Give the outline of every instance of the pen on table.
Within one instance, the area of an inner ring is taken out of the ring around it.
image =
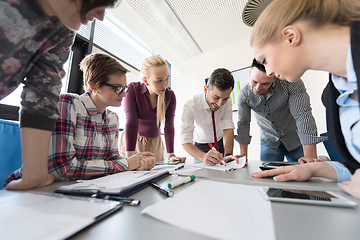
[[[191,175],[191,176],[181,178],[172,182],[168,183],[168,188],[172,189],[181,185],[195,180],[195,175]]]
[[[212,149],[217,151],[218,150],[214,147],[212,143],[208,143],[209,147]],[[224,165],[226,165],[226,164],[222,158],[220,162]]]
[[[161,193],[165,195],[167,197],[171,197],[175,194],[174,193],[173,191],[169,191],[165,189],[164,189],[160,186],[154,182],[152,182],[151,185],[155,188]]]
[[[129,204],[130,205],[138,205],[142,202],[140,200],[136,199],[129,198],[117,196],[107,195],[98,194],[94,194],[90,196],[93,198],[98,198],[108,200],[118,201]]]

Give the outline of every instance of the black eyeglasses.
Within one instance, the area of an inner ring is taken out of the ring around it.
[[[126,86],[119,86],[106,83],[101,84],[112,88],[116,94],[120,95],[121,94],[125,91],[126,93],[128,89],[128,88],[127,84]]]

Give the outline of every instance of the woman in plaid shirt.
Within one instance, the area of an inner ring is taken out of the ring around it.
[[[109,106],[119,107],[125,94],[126,86],[126,75],[127,70],[117,61],[113,58],[105,54],[91,54],[84,58],[80,64],[81,69],[83,73],[85,93],[83,95],[69,94],[62,94],[60,97],[59,109],[60,113],[55,129],[52,134],[48,162],[49,174],[60,180],[68,180],[87,179],[129,170],[150,170],[155,164],[155,158],[153,154],[149,152],[145,152],[139,153],[127,159],[119,155],[118,148],[118,118],[116,114],[106,109]],[[21,177],[21,168],[7,178],[6,183],[13,180]]]

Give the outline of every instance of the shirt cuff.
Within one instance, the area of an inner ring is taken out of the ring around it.
[[[337,182],[349,181],[351,177],[351,173],[344,165],[339,162],[335,161],[329,161],[328,163],[335,169],[337,174],[338,178]]]

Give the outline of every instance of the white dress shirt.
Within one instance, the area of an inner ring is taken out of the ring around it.
[[[181,142],[182,144],[195,142],[200,143],[205,143],[214,142],[213,129],[212,121],[211,110],[205,99],[205,93],[201,93],[203,94],[196,95],[191,99],[186,102],[183,109],[181,129]],[[234,124],[232,118],[232,104],[230,99],[215,112],[215,120],[216,128],[217,140],[220,140],[223,136],[223,129],[234,129]]]

